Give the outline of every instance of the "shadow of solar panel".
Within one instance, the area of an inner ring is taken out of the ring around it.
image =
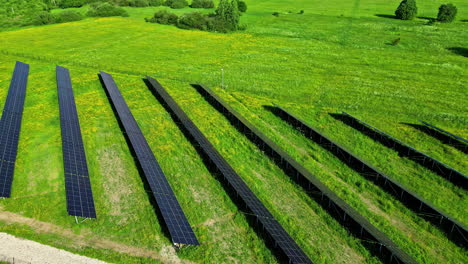
[[[340,198],[330,189],[278,146],[238,113],[234,110],[211,90],[201,85],[193,85],[211,104],[221,112],[241,131],[255,144],[267,154],[281,168],[314,199],[337,220],[357,237],[370,242],[365,245],[377,256],[385,262],[392,263],[415,263],[414,259],[403,251],[383,233],[376,228],[353,208]]]
[[[437,131],[454,139],[457,140],[462,143],[466,146],[468,144],[468,140],[466,140],[463,138],[459,136],[453,134],[440,128],[423,121],[420,122],[427,126],[431,128],[436,131]]]
[[[350,167],[374,183],[393,196],[419,215],[437,226],[445,232],[451,240],[462,246],[466,247],[468,240],[468,233],[466,229],[462,224],[446,215],[429,202],[424,200],[416,194],[402,186],[397,182],[351,153],[351,151],[336,143],[329,139],[297,117],[278,106],[271,110],[273,112],[298,130],[308,138],[314,141],[332,153]]]
[[[80,127],[69,71],[65,68],[58,66],[56,68],[60,113],[62,140],[62,148],[64,163],[65,183],[67,202],[67,210],[69,215],[90,218],[96,218],[95,208],[84,148]]]
[[[136,158],[150,187],[159,209],[170,234],[173,243],[177,245],[179,244],[186,245],[198,245],[199,243],[182,210],[165,176],[147,142],[136,121],[130,111],[111,75],[104,72],[99,72],[105,88],[115,109],[130,142],[131,147],[136,154]]]
[[[268,244],[273,247],[275,253],[288,263],[311,263],[311,261],[298,245],[275,219],[268,210],[250,189],[241,178],[212,145],[178,105],[173,99],[157,81],[150,77],[146,77],[149,83],[153,92],[160,96],[163,102],[176,117],[176,118],[194,139],[201,149],[213,163],[229,186],[234,191],[246,208],[256,219],[257,223],[263,230],[268,238]]]
[[[15,165],[22,118],[24,102],[26,93],[27,82],[29,70],[29,65],[17,61],[16,63],[7,97],[0,122],[0,197],[10,197]]]
[[[404,156],[418,163],[428,169],[431,170],[440,176],[446,179],[455,185],[468,190],[468,179],[466,175],[431,157],[412,147],[390,135],[368,124],[345,112],[341,112],[345,120],[351,122],[351,125],[373,139],[379,142],[385,146],[394,149],[402,156]]]

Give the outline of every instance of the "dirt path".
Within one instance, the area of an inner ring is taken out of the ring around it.
[[[15,263],[36,263],[61,264],[65,263],[86,264],[106,264],[106,262],[74,254],[69,252],[32,241],[19,238],[13,236],[5,233],[0,233],[0,256],[0,260]]]
[[[150,258],[166,263],[189,263],[188,261],[182,260],[176,255],[175,249],[171,246],[164,247],[159,251],[150,250],[134,247],[124,244],[101,238],[95,237],[91,234],[76,234],[71,231],[73,230],[68,229],[52,224],[25,217],[15,213],[4,211],[3,212],[0,206],[0,221],[8,223],[17,223],[29,226],[38,233],[45,233],[58,235],[65,238],[68,238],[68,242],[66,246],[79,248],[82,247],[91,247],[97,249],[106,249],[116,251],[116,252],[132,256]],[[0,246],[1,244],[3,249],[3,243],[0,239]],[[76,263],[74,262],[66,262],[59,262],[62,263]],[[86,262],[77,262],[80,263],[88,263]],[[48,262],[40,262],[44,264]]]

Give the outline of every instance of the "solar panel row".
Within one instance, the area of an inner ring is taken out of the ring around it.
[[[154,78],[147,77],[152,89],[163,99],[163,104],[167,105],[170,111],[176,116],[178,120],[190,134],[202,150],[217,168],[230,188],[235,192],[236,198],[240,198],[246,210],[256,218],[256,222],[261,226],[269,238],[269,243],[276,249],[275,251],[285,259],[288,263],[311,263],[309,258],[276,220],[268,210],[250,189],[241,178],[212,145],[160,84]]]
[[[89,218],[96,218],[96,214],[94,202],[85,153],[75,101],[69,72],[68,69],[58,66],[57,65],[56,70],[57,85],[59,102],[62,139],[62,148],[64,163],[65,181],[67,204],[68,215]]]
[[[350,119],[353,123],[365,128],[365,133],[371,137],[379,139],[381,143],[382,143],[388,147],[394,149],[399,152],[400,155],[405,156],[422,165],[438,174],[454,184],[464,189],[468,189],[468,178],[464,174],[429,156],[419,151],[397,139],[378,129],[360,120],[345,112],[342,112],[344,116]]]
[[[378,185],[415,212],[435,225],[444,230],[453,241],[461,245],[466,247],[468,240],[468,233],[464,225],[446,215],[430,203],[399,184],[399,183],[357,157],[344,147],[336,143],[329,139],[297,117],[277,105],[274,112],[283,119],[301,132],[307,137],[318,143],[324,148],[331,152],[352,168]]]
[[[423,124],[431,128],[448,136],[454,139],[459,141],[461,143],[466,144],[464,145],[468,144],[468,140],[466,140],[463,138],[459,136],[453,134],[449,132],[435,126],[423,121],[421,121]]]
[[[15,165],[22,118],[24,102],[26,93],[27,82],[29,71],[29,65],[17,61],[16,63],[12,79],[0,122],[0,197],[10,197]]]
[[[183,212],[163,172],[158,163],[145,138],[113,79],[112,76],[104,72],[99,72],[105,88],[116,111],[116,114],[120,121],[130,141],[130,145],[136,154],[136,157],[143,171],[167,227],[172,238],[173,243],[177,245],[181,244],[188,245],[199,245],[198,241]]]
[[[365,218],[327,187],[318,179],[262,133],[209,89],[201,85],[195,85],[198,91],[234,124],[238,125],[247,137],[266,153],[294,180],[299,184],[320,204],[344,226],[358,237],[371,242],[366,245],[373,249],[384,262],[391,263],[413,263],[417,262],[413,258],[403,251],[392,241],[388,237],[375,227]]]

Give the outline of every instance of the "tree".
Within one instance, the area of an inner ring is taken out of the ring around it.
[[[216,31],[228,32],[231,31],[235,31],[239,28],[240,13],[238,9],[238,0],[221,0],[215,13],[216,17],[215,18],[215,24],[214,26]]]
[[[444,4],[439,7],[438,17],[437,15],[437,21],[442,22],[448,23],[453,22],[457,14],[457,7],[452,4]]]
[[[415,0],[403,0],[400,4],[395,12],[395,14],[398,19],[405,20],[411,20],[416,16],[417,12],[417,8]]]
[[[247,6],[246,2],[245,2],[241,0],[239,1],[238,2],[238,10],[243,13],[245,13],[247,10]]]

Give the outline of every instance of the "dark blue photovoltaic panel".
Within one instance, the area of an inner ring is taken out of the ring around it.
[[[56,72],[59,101],[62,138],[62,147],[64,163],[65,181],[67,204],[67,210],[69,215],[90,218],[96,218],[95,206],[89,176],[84,148],[76,106],[71,83],[70,75],[68,69],[58,66],[57,65]]]
[[[136,154],[137,159],[148,182],[160,211],[171,236],[173,244],[198,245],[199,243],[182,210],[163,172],[158,163],[145,138],[131,112],[116,85],[111,75],[104,72],[99,72],[106,90],[128,137],[132,148]]]
[[[322,182],[312,174],[254,126],[231,107],[211,90],[201,85],[194,85],[195,88],[219,111],[234,124],[255,144],[279,166],[288,175],[298,184],[302,186],[307,193],[313,198],[345,227],[359,238],[370,242],[373,251],[378,248],[379,256],[385,263],[415,263],[414,259],[402,250],[384,234],[380,231],[348,204],[340,198]]]
[[[367,135],[375,139],[375,138],[380,139],[380,143],[397,151],[401,155],[407,157],[412,160],[431,170],[449,181],[455,185],[468,190],[468,177],[462,173],[435,159],[430,156],[425,154],[377,128],[372,126],[345,112],[342,112],[343,115],[354,123],[365,129]]]
[[[332,153],[351,168],[379,186],[388,193],[392,195],[421,217],[424,218],[440,228],[448,234],[448,238],[457,243],[465,247],[468,242],[468,231],[461,222],[459,222],[438,209],[430,202],[425,200],[417,194],[406,188],[402,185],[376,168],[354,155],[351,151],[340,145],[323,135],[317,130],[313,128],[297,117],[279,106],[275,106],[275,113],[284,120],[297,129],[307,137],[320,145],[325,149]]]
[[[468,144],[468,141],[461,137],[453,134],[449,132],[435,126],[423,121],[421,121],[423,124],[429,127],[446,135],[466,144]]]
[[[21,124],[29,70],[29,65],[20,62],[16,62],[15,68],[0,122],[0,197],[10,197],[13,178],[19,138],[21,128]]]
[[[287,259],[286,263],[312,263],[308,257],[284,229],[263,204],[234,170],[224,159],[203,134],[189,118],[162,86],[154,78],[148,77],[147,78],[154,92],[158,94],[180,122],[190,134],[203,151],[213,163],[222,175],[229,186],[237,195],[243,203],[251,215],[256,218],[257,222],[263,229],[269,238],[269,244],[273,245],[278,254],[282,256],[282,258]]]

